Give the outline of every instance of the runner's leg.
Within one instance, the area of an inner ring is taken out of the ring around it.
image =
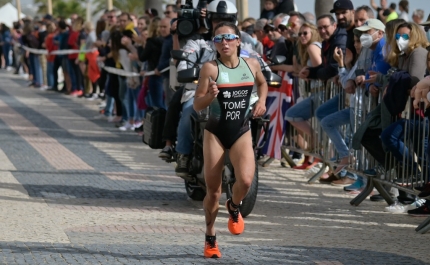
[[[213,236],[215,235],[214,223],[218,212],[219,204],[219,200],[221,196],[222,171],[224,166],[224,149],[218,138],[213,134],[206,130],[204,132],[203,152],[204,154],[204,171],[206,186],[206,195],[203,203],[205,212],[206,228],[206,235]]]

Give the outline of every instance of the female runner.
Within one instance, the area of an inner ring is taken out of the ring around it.
[[[194,109],[200,111],[210,106],[209,119],[205,128],[203,144],[204,156],[204,170],[207,192],[204,201],[204,205],[206,224],[206,236],[204,252],[204,256],[208,258],[220,258],[221,254],[218,248],[214,226],[219,206],[219,199],[221,195],[222,173],[224,166],[224,157],[226,148],[230,150],[229,154],[234,170],[236,181],[233,187],[233,194],[232,199],[227,200],[226,205],[229,215],[228,228],[231,233],[237,235],[242,233],[244,229],[244,222],[239,210],[240,203],[245,197],[251,185],[254,176],[255,166],[254,153],[249,125],[249,100],[255,83],[257,86],[259,99],[252,111],[252,117],[260,117],[265,113],[266,109],[265,105],[268,88],[259,63],[256,59],[240,57],[240,30],[231,22],[221,22],[215,27],[213,40],[217,53],[217,59],[204,64],[200,72],[198,87],[195,94]]]

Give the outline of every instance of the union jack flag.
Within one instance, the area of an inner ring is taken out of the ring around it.
[[[266,107],[267,109],[266,114],[270,114],[270,121],[267,133],[268,133],[267,140],[264,146],[261,151],[264,154],[276,159],[281,159],[281,147],[283,143],[285,134],[287,127],[287,123],[284,116],[288,108],[292,106],[293,83],[293,79],[285,72],[281,71],[277,73],[282,77],[282,84],[280,88],[269,87],[268,91],[268,95],[266,101]]]

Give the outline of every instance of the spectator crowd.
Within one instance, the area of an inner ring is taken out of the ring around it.
[[[379,3],[370,0],[369,6],[354,6],[351,0],[336,0],[330,13],[316,17],[313,13],[299,13],[292,0],[265,0],[260,18],[246,18],[239,22],[242,42],[250,45],[255,53],[268,63],[277,55],[286,56],[286,61],[281,65],[269,66],[273,72],[288,73],[294,81],[293,104],[285,114],[285,120],[302,135],[315,135],[314,129],[309,121],[314,115],[338,153],[338,166],[322,177],[319,182],[342,187],[349,192],[360,192],[366,185],[366,178],[349,172],[347,168],[355,158],[351,156],[351,145],[347,143],[352,140],[352,148],[365,148],[384,170],[392,170],[386,164],[387,153],[391,153],[397,161],[403,161],[406,153],[403,136],[406,125],[413,132],[429,126],[426,122],[413,122],[403,119],[387,123],[380,119],[365,123],[355,131],[353,139],[345,139],[338,130],[341,126],[352,124],[354,120],[354,96],[358,90],[364,90],[367,98],[372,98],[377,102],[375,111],[386,108],[403,110],[405,106],[394,99],[389,107],[380,97],[412,97],[429,87],[430,54],[427,49],[430,45],[430,15],[426,18],[423,10],[417,9],[410,13],[408,0],[389,4],[384,0]],[[160,153],[161,158],[170,158],[176,141],[179,160],[176,172],[180,175],[187,174],[187,155],[191,148],[181,148],[180,144],[190,145],[189,124],[182,120],[179,114],[193,112],[188,88],[177,84],[174,71],[177,64],[171,57],[171,50],[187,49],[187,39],[177,34],[177,20],[181,7],[181,0],[176,3],[166,5],[165,10],[148,9],[144,14],[134,14],[119,10],[106,10],[96,24],[74,15],[68,18],[46,15],[41,18],[23,19],[14,23],[12,28],[0,24],[1,67],[27,78],[29,87],[53,91],[80,98],[100,101],[100,115],[96,117],[112,123],[122,131],[135,131],[142,134],[145,111],[151,108],[160,108],[168,111],[163,137],[167,146]],[[407,212],[412,215],[430,216],[430,186],[426,175],[418,197],[400,192],[396,204],[385,208],[391,212]],[[306,80],[313,88],[319,81],[328,82],[333,80],[343,88],[343,92],[324,102],[316,102],[322,97],[317,92],[305,97],[303,87]],[[318,159],[295,152],[290,152],[297,165],[296,170],[308,170],[318,165]],[[427,129],[425,135],[421,135],[422,140],[413,151],[419,160],[428,160],[428,155],[420,156],[422,146],[427,147]],[[306,140],[298,141],[299,147],[304,150],[316,146],[316,140],[309,136]],[[406,162],[417,172],[422,170],[416,161],[407,155]],[[339,102],[344,95],[351,100],[348,106],[340,107]],[[370,168],[363,173],[368,176],[376,176],[376,169]],[[416,113],[423,118],[427,117],[427,112]],[[382,200],[381,196],[373,195],[373,200]],[[220,20],[215,15],[207,18],[214,20]],[[198,33],[204,36],[206,27]],[[403,94],[392,94],[400,90]]]

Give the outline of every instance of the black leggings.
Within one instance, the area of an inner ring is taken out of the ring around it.
[[[99,87],[100,92],[98,93],[104,93],[106,83],[107,79],[107,75],[108,75],[106,71],[103,69],[102,68],[100,76],[97,82]]]
[[[109,79],[108,83],[110,94],[114,99],[115,101],[116,111],[116,115],[118,116],[122,116],[122,104],[119,95],[119,79],[118,75],[113,74],[109,74]]]
[[[175,142],[176,141],[177,133],[178,126],[180,118],[180,114],[182,110],[182,105],[181,100],[184,88],[185,87],[180,87],[173,95],[169,104],[166,115],[164,129],[163,127],[163,132],[162,137],[163,141],[169,140],[173,142]]]

